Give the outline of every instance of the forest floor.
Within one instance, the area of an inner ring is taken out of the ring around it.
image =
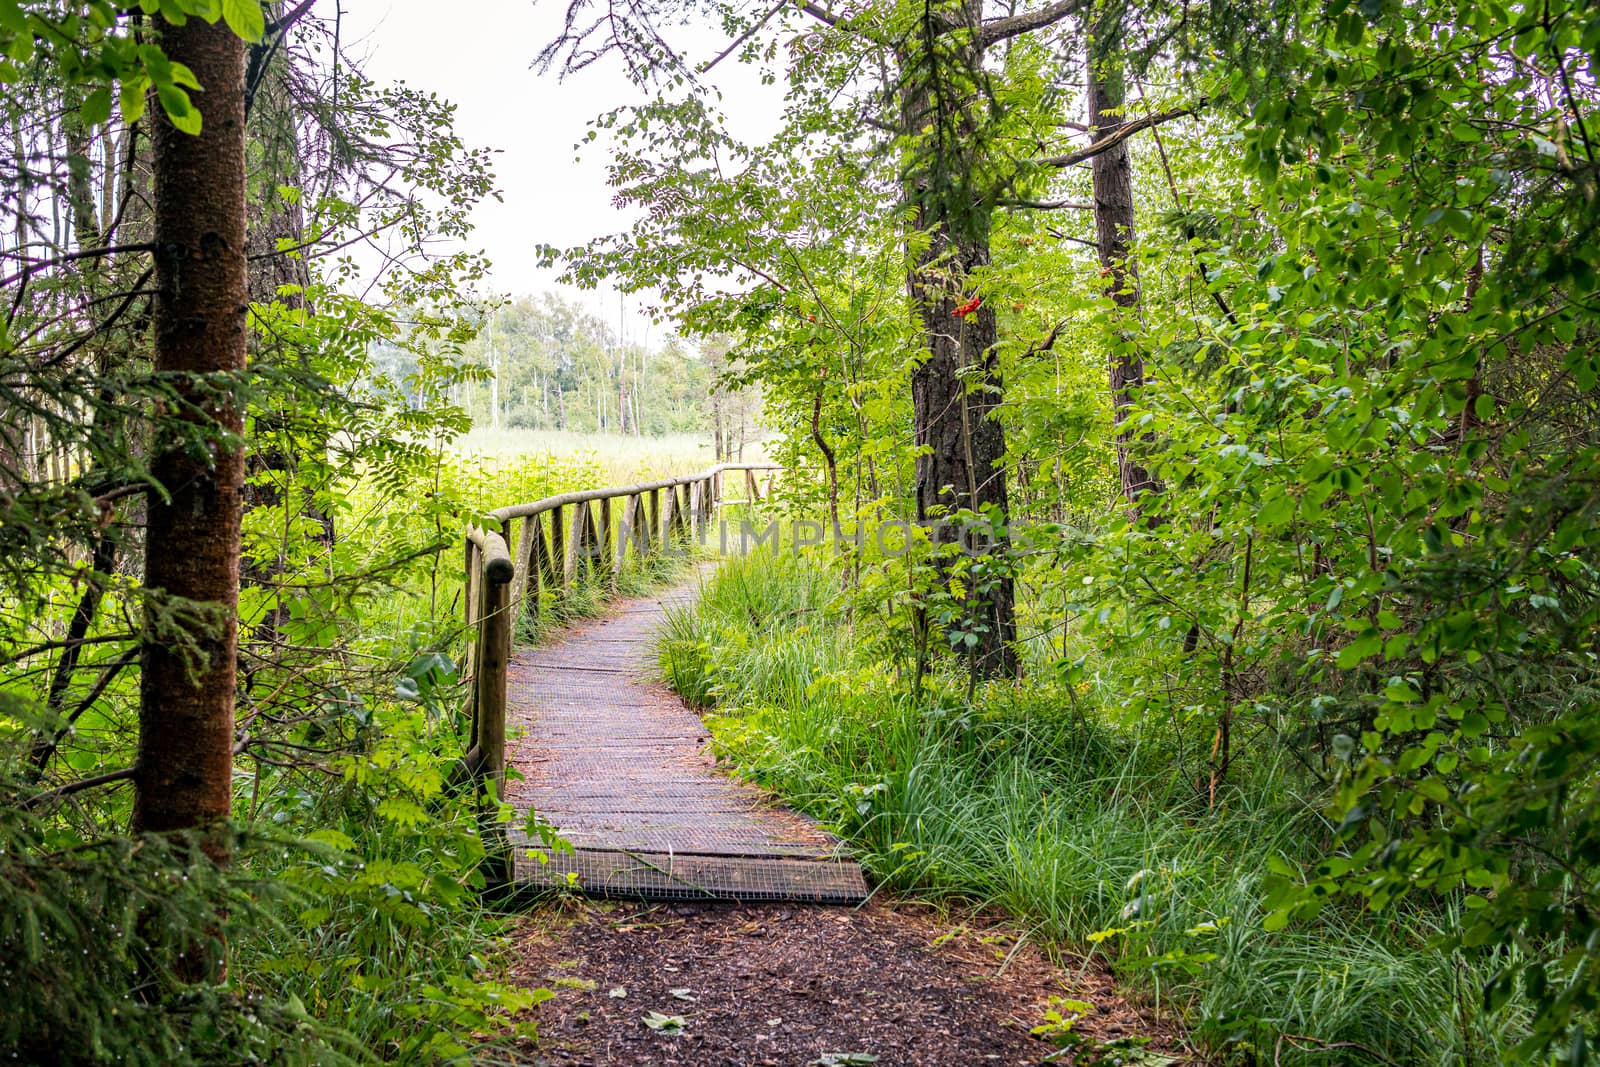
[[[556,996],[534,1010],[541,1040],[523,1052],[539,1067],[616,1064],[669,1067],[888,1067],[1040,1064],[1059,1046],[1029,1032],[1053,1009],[1071,1017],[1062,999],[1092,1005],[1074,1025],[1075,1047],[1049,1062],[1072,1064],[1170,1064],[1183,1062],[1176,1030],[1139,1012],[1117,993],[1106,970],[1093,963],[1064,968],[999,921],[940,914],[922,905],[874,902],[860,908],[776,904],[688,903],[652,905],[568,899],[547,904],[524,919],[515,938],[510,968],[517,982],[551,989]]]

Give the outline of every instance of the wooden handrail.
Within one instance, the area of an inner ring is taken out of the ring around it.
[[[559,506],[604,499],[611,499],[700,482],[729,470],[764,470],[777,471],[782,469],[781,465],[764,463],[760,464],[725,463],[719,464],[699,473],[630,486],[571,492],[542,499],[533,503],[509,506],[490,512],[489,517],[502,522],[544,513]]]
[[[697,473],[627,486],[565,493],[488,512],[489,526],[470,526],[465,533],[465,612],[467,625],[475,630],[464,672],[470,680],[467,711],[472,727],[461,769],[500,795],[504,780],[507,669],[516,619],[524,614],[537,615],[541,591],[548,586],[564,594],[585,570],[614,584],[631,544],[635,554],[658,552],[676,536],[704,538],[718,508],[723,502],[720,477],[727,471],[744,471],[753,502],[761,500],[755,471],[781,471],[780,465],[765,463],[722,463]],[[611,500],[623,499],[622,515],[614,517]],[[513,537],[514,525],[521,521],[521,537]]]

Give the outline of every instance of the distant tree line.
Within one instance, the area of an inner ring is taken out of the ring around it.
[[[696,432],[712,433],[719,459],[738,455],[754,436],[760,397],[757,389],[731,386],[722,379],[738,362],[727,339],[714,337],[692,346],[674,335],[658,345],[628,339],[594,313],[553,293],[517,296],[485,309],[475,337],[460,343],[457,358],[482,370],[456,383],[453,398],[478,427],[614,433],[643,436]],[[413,372],[416,354],[379,342],[376,366],[399,381]]]

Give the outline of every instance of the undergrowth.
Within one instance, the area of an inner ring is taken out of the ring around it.
[[[1428,943],[1457,919],[1449,900],[1389,913],[1380,923],[1364,912],[1328,908],[1315,924],[1273,932],[1263,929],[1263,879],[1275,859],[1306,860],[1328,839],[1316,793],[1287,751],[1266,747],[1244,762],[1214,809],[1194,782],[1173,774],[1174,727],[1165,722],[1120,722],[1100,710],[1111,698],[1088,683],[1033,676],[1023,685],[990,685],[968,704],[962,681],[934,678],[919,697],[896,669],[870,612],[855,614],[837,579],[802,559],[755,556],[726,563],[692,608],[672,613],[660,644],[661,662],[673,686],[708,713],[718,755],[846,835],[876,882],[927,899],[999,906],[1028,923],[1040,938],[1079,954],[1103,956],[1158,1012],[1179,1012],[1196,1046],[1228,1063],[1496,1063],[1517,1038],[1516,1007],[1486,1017],[1478,993],[1490,975],[1486,962],[1434,951]]]
[[[493,468],[439,453],[427,494],[404,495],[370,480],[340,486],[339,537],[327,557],[308,558],[305,590],[293,585],[271,633],[251,629],[272,600],[261,586],[246,587],[242,652],[249,667],[241,698],[231,866],[218,869],[189,840],[127,836],[129,792],[124,782],[59,795],[28,761],[33,739],[59,729],[19,674],[0,687],[0,1061],[27,1063],[218,1064],[489,1064],[511,1061],[511,1042],[534,1033],[525,1011],[548,993],[519,987],[503,973],[510,919],[484,897],[479,798],[449,785],[464,744],[459,517],[498,506],[605,483],[598,463],[525,456]],[[60,765],[89,776],[133,762],[137,679],[115,673],[101,703],[61,734]],[[550,628],[603,611],[609,596],[644,593],[682,576],[694,555],[683,553],[630,561],[613,582],[582,580],[563,598],[547,597],[522,637],[537,640]],[[192,943],[227,969],[196,978],[162,969]]]

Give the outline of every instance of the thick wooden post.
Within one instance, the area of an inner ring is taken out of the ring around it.
[[[465,561],[462,616],[467,627],[472,628],[478,623],[480,554],[477,545],[470,540],[465,543]],[[462,677],[469,681],[467,702],[464,713],[471,725],[471,735],[468,742],[469,749],[476,740],[477,693],[478,637],[476,629],[471,629],[462,667]]]
[[[505,757],[507,682],[507,669],[511,647],[510,583],[486,579],[481,648],[482,660],[476,686],[478,693],[478,743],[483,760],[483,775],[486,783],[491,783],[496,798],[503,798]]]
[[[752,504],[760,502],[760,496],[755,473],[751,468],[744,471],[747,492],[748,502]]]

